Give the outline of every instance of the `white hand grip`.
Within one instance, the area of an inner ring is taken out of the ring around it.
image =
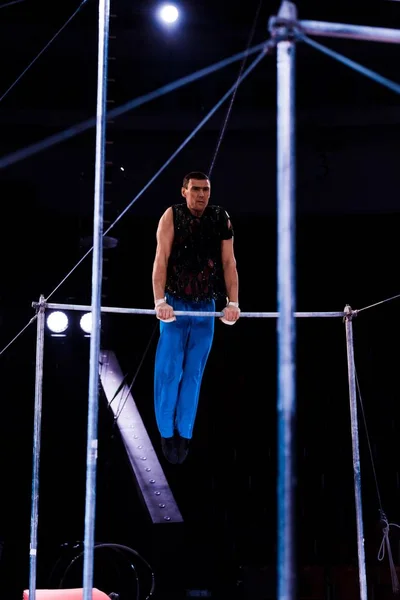
[[[161,321],[165,323],[169,323],[175,321],[176,319],[176,317],[174,316],[168,319],[162,319],[158,317],[157,318]]]
[[[233,325],[237,322],[235,321],[229,321],[227,320],[223,317],[220,318],[220,319],[224,324],[229,325]]]

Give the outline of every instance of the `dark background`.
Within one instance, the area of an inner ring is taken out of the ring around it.
[[[272,598],[276,551],[276,322],[244,319],[231,329],[217,322],[215,340],[205,374],[192,450],[187,462],[178,468],[162,463],[185,520],[184,528],[156,529],[147,520],[104,399],[100,396],[96,542],[124,543],[149,561],[159,582],[177,590],[212,590],[214,596]],[[399,294],[398,267],[400,106],[397,95],[303,44],[297,44],[297,310],[341,311],[348,302],[356,310]],[[226,103],[111,231],[119,246],[104,253],[103,305],[152,307],[151,275],[157,221],[165,208],[178,200],[183,175],[193,169],[208,171],[221,139],[212,175],[212,201],[227,208],[234,225],[242,311],[276,311],[276,56],[267,56],[237,91],[225,131]],[[322,571],[324,598],[330,588],[337,598],[353,598],[350,582],[343,596],[338,581],[345,576],[356,586],[357,555],[345,336],[342,319],[302,319],[297,322],[297,552],[300,579],[299,598],[315,592]],[[92,234],[95,133],[93,129],[0,171],[1,231],[0,345],[3,349],[34,315],[31,303],[52,291],[86,251],[83,239]],[[280,2],[183,2],[184,21],[168,33],[154,22],[154,2],[111,0],[108,103],[111,108],[266,39],[268,18],[277,12]],[[73,313],[74,327],[64,339],[46,336],[44,382],[38,565],[38,588],[58,586],[63,571],[77,551],[60,546],[83,540],[89,339],[82,338]],[[390,521],[399,523],[398,299],[360,313],[354,322],[355,355],[365,420],[360,409],[360,437],[367,572],[379,598],[390,597],[388,559],[376,560],[382,535],[378,510],[383,507]],[[95,115],[97,52],[97,2],[90,0],[0,103],[1,157]],[[104,228],[109,226],[235,81],[242,66],[240,62],[118,118],[108,124]],[[32,324],[0,357],[2,391],[0,532],[3,550],[0,562],[2,597],[19,597],[28,584],[30,505],[36,327]],[[80,2],[28,0],[0,10],[0,98],[78,7]],[[153,417],[152,376],[157,334],[153,317],[104,316],[103,345],[114,349],[130,381],[137,374],[132,392],[158,453],[160,444]],[[400,28],[400,3],[376,0],[368,4],[297,2],[300,18]],[[387,77],[399,82],[399,46],[320,38],[323,43]],[[133,586],[130,569],[100,549],[95,555],[95,583],[107,591]],[[55,302],[91,302],[91,258],[87,258],[51,298]],[[395,562],[399,553],[397,528],[390,530]],[[79,567],[65,584],[81,586]],[[148,573],[144,567],[139,579],[145,592]]]

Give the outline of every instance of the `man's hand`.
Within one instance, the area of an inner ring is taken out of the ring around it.
[[[164,301],[163,303],[157,304],[156,305],[155,309],[157,318],[165,322],[171,322],[176,320],[174,313],[173,307],[168,304],[168,303]]]
[[[223,311],[223,317],[221,317],[221,321],[226,324],[233,325],[239,319],[240,315],[240,310],[238,306],[236,306],[236,303],[229,303],[225,308]]]

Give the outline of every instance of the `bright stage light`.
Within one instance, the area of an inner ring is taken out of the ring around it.
[[[68,328],[68,318],[66,314],[60,311],[56,311],[49,314],[47,318],[47,325],[50,331],[57,334],[62,333]]]
[[[179,12],[176,6],[172,4],[165,4],[160,7],[158,13],[159,17],[164,23],[169,24],[175,23],[179,17]]]
[[[80,326],[83,331],[87,334],[91,334],[92,328],[92,315],[89,311],[89,313],[86,313],[81,317],[80,322]]]

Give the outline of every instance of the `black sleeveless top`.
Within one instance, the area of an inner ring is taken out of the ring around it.
[[[221,206],[208,205],[201,217],[194,216],[185,203],[172,206],[174,226],[174,239],[168,263],[166,292],[181,299],[197,302],[211,299],[226,295],[221,256],[221,241],[233,238],[233,229],[229,216]]]

